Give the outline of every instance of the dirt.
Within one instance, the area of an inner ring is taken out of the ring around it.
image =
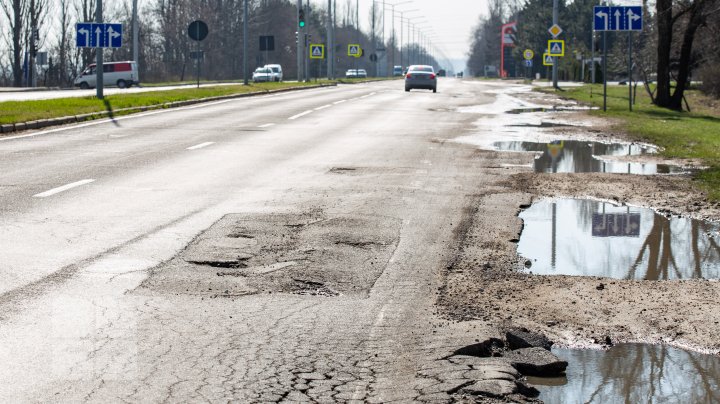
[[[557,174],[528,172],[533,155],[484,151],[483,156],[506,164],[490,165],[488,170],[503,170],[509,174],[498,181],[498,192],[483,196],[476,211],[469,217],[457,256],[445,273],[445,285],[440,289],[439,308],[440,314],[456,321],[483,320],[498,328],[521,327],[544,333],[560,347],[604,348],[620,342],[639,342],[662,343],[706,353],[720,354],[720,313],[716,309],[720,301],[720,281],[703,279],[662,281],[627,280],[574,276],[543,276],[523,272],[526,258],[517,255],[517,244],[524,225],[518,214],[536,200],[553,197],[593,199],[654,209],[662,214],[716,221],[720,220],[720,203],[708,201],[707,195],[696,186],[691,175]],[[613,122],[590,116],[584,112],[547,112],[548,119],[559,116],[565,121],[578,125],[548,128],[561,137],[603,141],[613,140],[631,142],[638,140],[612,130]],[[631,160],[679,165],[693,169],[701,168],[700,162],[691,160],[669,160],[661,156],[645,155]],[[527,93],[517,96],[539,105],[566,105],[567,101],[554,99],[544,94]]]

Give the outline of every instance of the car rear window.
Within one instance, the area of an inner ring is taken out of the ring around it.
[[[428,66],[419,66],[411,68],[410,72],[433,72],[433,68]]]

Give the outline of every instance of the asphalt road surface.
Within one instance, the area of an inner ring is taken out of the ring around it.
[[[473,116],[455,112],[456,107],[492,102],[491,85],[441,79],[437,95],[427,91],[404,92],[402,81],[345,86],[223,101],[88,123],[0,139],[0,361],[0,399],[4,402],[42,402],[353,401],[448,401],[464,387],[483,381],[502,387],[518,376],[501,363],[471,364],[445,359],[458,349],[490,334],[489,330],[447,323],[433,314],[442,272],[454,258],[465,217],[477,201],[475,195],[488,184],[484,161],[472,146],[446,141],[472,130]]]

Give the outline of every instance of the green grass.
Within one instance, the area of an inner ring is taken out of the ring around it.
[[[608,86],[607,111],[597,110],[591,111],[591,114],[619,119],[621,123],[615,126],[614,130],[625,132],[641,140],[664,148],[663,155],[670,158],[699,158],[710,168],[698,174],[698,178],[712,200],[720,200],[720,112],[706,106],[713,103],[694,90],[686,93],[691,101],[690,107],[695,112],[681,112],[655,107],[643,87],[638,86],[637,99],[632,112],[629,111],[628,86]],[[603,101],[603,90],[601,85],[585,86],[567,89],[555,93],[559,96],[576,100],[602,109]],[[552,89],[540,89],[539,91],[556,92]]]
[[[261,83],[244,86],[239,85],[221,86],[195,88],[191,87],[171,90],[139,93],[124,93],[105,96],[105,100],[99,100],[93,96],[85,97],[75,97],[50,100],[24,101],[12,101],[0,103],[0,124],[18,123],[69,116],[96,113],[109,110],[117,111],[121,109],[158,106],[166,103],[240,94],[255,92],[264,92],[286,88],[299,87],[331,83],[326,81],[303,83]]]

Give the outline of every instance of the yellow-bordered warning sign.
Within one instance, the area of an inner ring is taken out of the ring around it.
[[[553,66],[553,57],[548,54],[549,53],[544,53],[543,56],[543,65],[548,66]]]
[[[324,47],[326,47],[322,44],[311,44],[309,45],[310,49],[310,59],[324,59]]]
[[[565,44],[564,40],[548,40],[548,55],[555,57],[563,57],[565,52]]]
[[[361,55],[361,48],[359,44],[349,44],[348,47],[348,56],[357,57],[359,58]]]

